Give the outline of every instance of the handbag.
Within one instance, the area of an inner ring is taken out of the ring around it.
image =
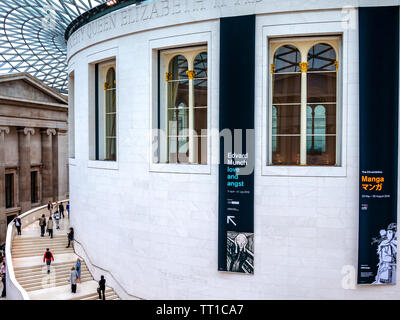
[[[100,295],[101,290],[99,285],[97,288],[97,293]]]

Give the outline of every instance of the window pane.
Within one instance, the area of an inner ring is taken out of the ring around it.
[[[199,164],[207,164],[207,136],[199,137],[201,136],[195,136],[194,138],[197,143],[197,156],[195,160]]]
[[[336,71],[335,60],[336,62],[336,54],[334,49],[330,45],[321,43],[316,45],[315,45],[309,50],[308,55],[308,61],[309,65],[308,67],[308,71]]]
[[[196,56],[195,61],[194,59],[194,64],[195,78],[207,78],[207,52],[203,52]]]
[[[176,108],[183,105],[185,106],[189,106],[189,81],[177,81],[175,82],[169,82],[168,85],[168,108]]]
[[[207,106],[208,103],[207,98],[207,90],[208,88],[206,79],[202,80],[195,80],[193,81],[194,89],[194,106],[197,107],[202,107]]]
[[[116,161],[116,138],[111,138],[107,137],[106,140],[106,156],[104,160]]]
[[[106,113],[112,112],[116,112],[116,93],[115,89],[110,89],[105,91],[106,107]]]
[[[300,103],[301,99],[301,74],[272,74],[273,84],[273,103]]]
[[[207,127],[207,108],[197,108],[195,109],[194,110],[194,115],[195,119],[194,124],[194,128],[197,134],[200,135],[206,135],[207,133],[206,131]]]
[[[272,132],[276,134],[300,134],[300,105],[280,105],[278,106],[273,106],[273,110],[277,110],[272,115]]]
[[[301,61],[301,56],[299,50],[295,47],[291,45],[284,45],[279,48],[275,53],[274,58],[274,73],[287,72],[300,72],[299,64]]]
[[[336,136],[331,136],[321,135],[317,136],[311,135],[307,135],[307,165],[336,165]]]
[[[173,137],[168,139],[169,149],[169,162],[172,163],[188,163],[188,137],[179,138],[175,137]]]
[[[336,96],[337,76],[336,72],[326,72],[322,73],[307,73],[307,103],[330,102],[336,102]]]
[[[182,106],[178,109],[169,109],[168,112],[168,126],[169,128],[168,135],[178,136],[179,135],[188,135],[187,128],[188,130],[189,112],[189,111],[187,107]]]
[[[116,137],[116,114],[106,114],[106,137]]]
[[[181,55],[177,55],[170,61],[169,68],[169,72],[170,72],[172,76],[172,80],[177,80],[188,79],[188,74],[187,76],[186,72],[188,69],[188,63],[185,57]]]
[[[272,164],[277,165],[296,165],[300,163],[300,136],[275,136],[275,150],[272,154]]]

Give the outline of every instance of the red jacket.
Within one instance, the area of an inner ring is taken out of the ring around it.
[[[54,262],[54,259],[52,253],[49,251],[51,258],[47,259],[49,258],[46,258],[46,256],[47,250],[46,253],[44,255],[43,262],[48,261],[49,261],[53,260]]]

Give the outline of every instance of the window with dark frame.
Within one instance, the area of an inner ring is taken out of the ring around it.
[[[5,174],[5,192],[6,204],[6,208],[12,208],[15,206],[14,201],[14,174],[12,173],[8,173],[10,174]]]

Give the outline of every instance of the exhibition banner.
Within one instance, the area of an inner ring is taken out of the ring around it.
[[[220,85],[219,124],[220,136],[219,193],[219,209],[218,270],[254,274],[254,134],[254,116],[255,25],[255,15],[230,18],[222,18],[220,22]]]
[[[396,284],[397,234],[398,137],[399,53],[399,7],[395,7],[372,7],[359,9],[359,103],[360,154],[359,181],[359,236],[358,259],[358,284]]]

